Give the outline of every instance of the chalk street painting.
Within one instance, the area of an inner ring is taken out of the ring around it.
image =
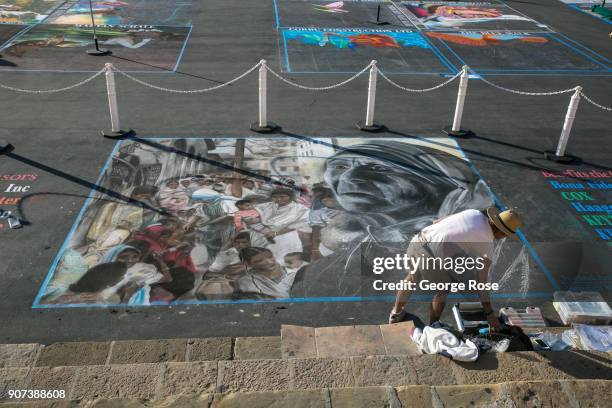
[[[81,50],[93,46],[92,28],[88,26],[41,24],[6,42],[0,49],[4,61],[14,66],[31,69],[44,67],[46,69],[99,69],[99,61],[93,61]],[[106,26],[95,29],[101,45],[112,50],[116,56],[129,58],[135,62],[126,61],[121,67],[142,70],[148,67],[137,62],[142,61],[157,68],[171,70],[177,62],[181,49],[187,38],[190,27],[151,26]]]
[[[190,22],[190,14],[192,3],[188,0],[184,1],[138,0],[117,0],[111,1],[101,0],[92,2],[95,25],[132,25],[137,24],[170,25],[174,26],[185,25]],[[91,25],[91,18],[88,0],[79,0],[63,13],[57,13],[46,21],[47,23],[60,24]]]
[[[411,72],[434,73],[450,73],[451,69],[438,53],[421,33],[413,30],[390,30],[313,28],[282,29],[283,43],[286,49],[285,68],[286,72],[357,72],[374,59],[379,60],[381,69],[387,72],[402,73]]]
[[[62,0],[0,0],[0,24],[34,24],[43,21],[49,14],[51,12],[63,2]]]
[[[449,49],[461,62],[480,73],[501,73],[527,71],[534,72],[559,72],[610,73],[610,67],[603,61],[602,57],[576,43],[571,42],[551,33],[535,33],[523,32],[503,33],[481,32],[436,32],[423,33],[433,42]]]
[[[341,30],[328,31],[310,30],[306,31],[302,30],[285,30],[285,39],[289,41],[294,40],[306,45],[313,45],[321,47],[332,47],[340,49],[355,49],[359,47],[391,48],[412,47],[417,47],[427,49],[431,47],[423,37],[417,32],[412,31],[396,32],[391,31],[378,33],[374,32],[365,32]]]
[[[361,291],[360,243],[378,241],[406,244],[416,232],[437,218],[469,208],[484,208],[492,204],[488,188],[471,169],[469,163],[451,139],[275,139],[246,139],[242,166],[235,168],[237,139],[143,139],[120,142],[103,173],[100,186],[116,193],[112,196],[98,191],[86,205],[41,288],[33,307],[57,307],[71,305],[141,305],[189,302],[282,299],[293,297],[354,296]]]
[[[409,14],[409,18],[418,27],[430,30],[532,30],[540,31],[549,29],[546,26],[538,23],[530,18],[503,4],[484,2],[438,2],[402,2]]]

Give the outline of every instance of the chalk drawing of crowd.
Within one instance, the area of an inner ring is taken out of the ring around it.
[[[408,242],[414,233],[437,218],[468,208],[485,208],[491,204],[484,183],[475,176],[465,160],[430,146],[387,140],[353,144],[344,149],[330,149],[326,157],[316,158],[323,168],[319,177],[309,176],[301,169],[301,175],[261,174],[254,170],[237,171],[226,165],[191,173],[197,166],[183,169],[180,176],[167,178],[140,174],[138,183],[121,187],[120,193],[131,198],[132,202],[106,197],[86,211],[78,229],[80,236],[71,240],[45,288],[41,304],[122,304],[135,305],[166,304],[178,301],[224,301],[236,299],[273,299],[294,297],[297,282],[319,294],[348,293],[358,280],[355,252],[364,241]],[[269,139],[271,149],[278,142]]]

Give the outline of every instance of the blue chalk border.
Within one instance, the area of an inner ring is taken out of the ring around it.
[[[395,296],[314,297],[290,298],[258,300],[256,299],[203,301],[199,300],[177,301],[170,303],[154,302],[149,305],[106,304],[41,304],[40,301],[43,296],[68,245],[97,192],[95,186],[90,192],[61,247],[56,255],[50,268],[32,304],[32,309],[77,308],[144,307],[186,305],[229,304],[278,303],[312,303],[335,302],[357,302],[376,301],[389,302],[395,300]],[[560,289],[558,284],[526,238],[520,230],[518,235],[535,261],[540,267],[555,291]],[[443,143],[448,147],[457,149],[475,173],[486,185],[489,193],[496,204],[502,209],[506,208],[492,191],[490,187],[462,148],[456,139],[450,139],[455,141],[456,146]],[[515,293],[492,293],[491,298],[507,299],[550,298],[554,292],[539,291],[541,292]],[[106,172],[123,141],[117,141],[105,163],[95,183],[99,187]],[[300,139],[335,148],[345,148],[319,139],[334,139],[330,137],[324,137],[295,136],[291,137],[280,137],[284,139]],[[457,294],[448,295],[452,299],[477,298],[477,294]],[[415,294],[410,299],[425,301],[429,301],[433,295],[425,294]],[[179,139],[194,140],[202,140],[220,138],[224,136],[216,136],[214,137],[184,137]],[[175,137],[149,137],[138,139],[149,140],[165,140],[171,139]],[[425,137],[414,137],[419,140],[435,144],[435,140]],[[234,137],[231,139],[248,139],[252,137]],[[341,139],[355,139],[348,137],[344,137]],[[131,137],[124,140],[133,140]]]

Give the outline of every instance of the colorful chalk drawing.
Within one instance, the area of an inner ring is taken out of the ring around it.
[[[542,30],[545,26],[503,4],[482,2],[401,2],[408,12],[413,23],[419,27],[430,30],[463,30],[476,29],[480,30],[493,29],[503,29],[507,30],[533,28]]]
[[[0,67],[9,70],[90,70],[98,66],[79,56],[65,52],[75,48],[91,47],[93,41],[92,24],[88,0],[0,0],[0,51],[4,55],[0,60]],[[118,67],[130,70],[176,70],[191,30],[191,0],[92,0],[92,7],[97,34],[101,45],[109,49],[135,50],[146,49],[149,53],[122,53],[120,61],[115,61]],[[45,52],[40,50],[57,50],[52,52]]]
[[[472,32],[458,33],[427,32],[424,34],[431,38],[442,40],[446,42],[463,45],[482,47],[499,45],[503,42],[516,40],[524,43],[537,44],[545,44],[549,41],[546,37],[538,36],[515,34],[493,33],[470,33]]]
[[[426,49],[431,48],[428,42],[417,32],[394,32],[390,31],[383,33],[373,33],[371,32],[363,33],[347,30],[321,31],[317,30],[308,30],[310,31],[288,29],[283,32],[286,40],[295,40],[305,45],[312,45],[322,47],[329,46],[340,49],[354,49],[358,47],[392,48],[411,47],[416,47]]]
[[[455,141],[448,138],[413,138],[355,139],[303,138],[246,139],[242,163],[237,169],[234,164],[239,146],[234,139],[136,139],[119,142],[102,172],[100,186],[114,192],[113,196],[93,191],[51,268],[34,303],[34,307],[135,305],[275,300],[295,297],[313,299],[333,297],[351,299],[363,289],[360,248],[367,242],[390,242],[406,246],[415,233],[438,218],[470,208],[486,208],[492,204],[492,197],[486,184],[475,172]]]
[[[92,33],[92,27],[55,25],[51,24],[37,27],[4,44],[2,50],[7,56],[21,58],[35,50],[47,48],[58,48],[62,49],[71,48],[88,47],[93,44]],[[173,39],[182,42],[186,37],[188,31],[181,27],[153,27],[147,28],[122,26],[97,27],[96,32],[101,45],[133,49],[138,49],[158,41],[165,41]]]
[[[63,2],[63,0],[0,0],[0,24],[35,24],[41,22],[47,17],[49,13]]]

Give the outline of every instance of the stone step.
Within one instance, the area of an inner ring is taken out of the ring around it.
[[[554,381],[505,382],[496,384],[440,386],[414,385],[394,387],[386,386],[311,389],[307,390],[289,390],[246,392],[206,393],[183,393],[159,399],[144,399],[131,397],[113,398],[99,398],[84,400],[69,400],[56,403],[50,402],[10,402],[0,403],[0,408],[23,407],[35,408],[50,407],[58,408],[84,406],[91,408],[136,408],[140,407],[189,408],[203,407],[210,408],[274,408],[297,407],[322,408],[416,408],[461,407],[580,407],[609,407],[605,395],[612,395],[612,381],[596,380],[561,380]]]
[[[69,399],[125,398],[161,399],[169,396],[187,393],[241,392],[252,391],[283,391],[307,389],[419,385],[437,386],[450,385],[491,384],[514,381],[593,379],[612,380],[612,361],[609,354],[593,352],[511,352],[495,354],[486,352],[476,363],[460,363],[438,355],[400,356],[372,356],[366,357],[207,361],[67,366],[50,367],[46,366],[18,367],[0,369],[0,400],[7,397],[8,389],[64,390]]]
[[[259,359],[281,359],[280,337],[241,337],[233,339],[228,337],[183,339],[134,340],[99,342],[64,342],[47,345],[35,344],[0,344],[0,368],[73,366],[94,365],[152,363],[207,361]]]

